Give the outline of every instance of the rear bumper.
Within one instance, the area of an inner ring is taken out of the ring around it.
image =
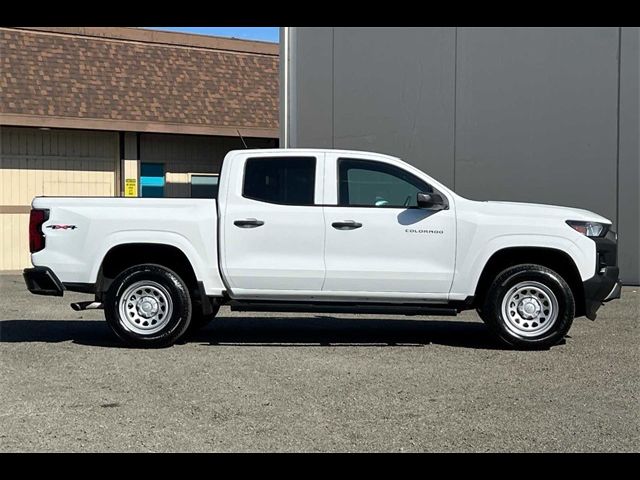
[[[65,289],[63,285],[50,268],[46,267],[36,267],[32,268],[28,268],[23,270],[23,276],[28,290],[33,294],[53,296],[62,296]]]

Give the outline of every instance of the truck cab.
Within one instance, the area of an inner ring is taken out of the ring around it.
[[[221,268],[235,296],[242,297],[270,296],[330,298],[370,301],[374,299],[447,302],[453,280],[456,238],[455,197],[447,193],[442,185],[415,172],[395,159],[379,155],[334,151],[296,151],[290,157],[274,156],[268,152],[257,154],[239,152],[233,161],[224,164],[221,177],[233,179],[220,190],[220,229]],[[418,193],[430,195],[440,203],[424,208],[418,205]]]

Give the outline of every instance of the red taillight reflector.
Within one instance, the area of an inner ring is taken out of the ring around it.
[[[48,218],[49,210],[41,210],[33,209],[30,211],[29,228],[29,238],[30,252],[33,253],[40,251],[45,247],[45,239],[42,230],[42,225]]]

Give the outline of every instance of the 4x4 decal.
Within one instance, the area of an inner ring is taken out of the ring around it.
[[[73,230],[77,228],[77,226],[75,225],[62,225],[56,224],[54,225],[50,225],[46,227],[54,230],[58,230],[60,229],[65,230],[69,230],[67,229]]]

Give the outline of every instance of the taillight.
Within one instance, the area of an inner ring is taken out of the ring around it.
[[[42,231],[42,225],[49,217],[49,210],[43,210],[33,209],[30,211],[29,228],[29,238],[30,252],[35,253],[45,248],[45,242],[44,234]]]

